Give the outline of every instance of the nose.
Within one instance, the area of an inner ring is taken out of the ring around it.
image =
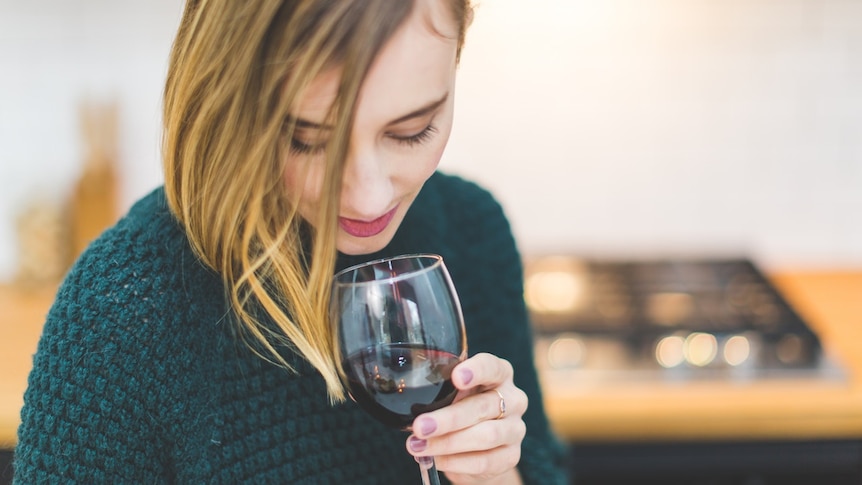
[[[392,208],[391,206],[394,196],[394,190],[385,158],[374,146],[356,147],[352,146],[345,165],[342,186],[340,216],[361,220],[372,220],[378,218]]]

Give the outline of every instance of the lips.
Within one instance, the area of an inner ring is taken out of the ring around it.
[[[369,221],[365,221],[340,217],[338,218],[339,225],[345,232],[354,237],[372,237],[382,232],[389,224],[393,218],[398,207],[397,206],[379,218]]]

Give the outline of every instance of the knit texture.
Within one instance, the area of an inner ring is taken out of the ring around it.
[[[350,401],[332,407],[329,403],[323,379],[301,357],[288,355],[295,373],[265,362],[238,342],[220,278],[196,260],[182,229],[168,210],[162,188],[140,200],[123,219],[94,242],[77,261],[61,287],[46,322],[29,379],[15,459],[14,483],[181,483],[185,484],[290,483],[418,483],[418,466],[405,449],[406,434],[381,425]],[[391,244],[374,255],[339,256],[338,268],[387,255],[427,252],[443,255],[463,304],[470,354],[487,351],[509,360],[515,368],[515,383],[531,397],[525,419],[527,427],[519,470],[527,483],[546,484],[563,483],[562,448],[549,431],[533,362],[531,333],[523,300],[520,258],[501,206],[485,190],[459,178],[438,173],[430,178],[412,205]]]

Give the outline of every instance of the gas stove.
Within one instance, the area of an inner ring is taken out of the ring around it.
[[[535,331],[537,364],[540,372],[564,374],[581,382],[642,379],[681,380],[738,380],[796,378],[843,379],[841,368],[825,354],[817,336],[751,260],[745,258],[711,259],[601,260],[562,256],[547,256],[525,260],[525,294]]]

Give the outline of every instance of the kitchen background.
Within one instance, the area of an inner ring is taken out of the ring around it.
[[[455,130],[443,163],[444,169],[472,177],[492,189],[505,205],[524,253],[563,251],[590,255],[743,254],[766,267],[862,267],[862,1],[844,0],[480,0],[461,63]],[[0,1],[0,282],[14,276],[18,248],[14,220],[34,199],[62,205],[80,174],[86,157],[79,112],[81,104],[117,102],[117,161],[120,211],[160,183],[159,141],[161,92],[170,43],[182,9],[181,0],[43,0],[34,2]]]

